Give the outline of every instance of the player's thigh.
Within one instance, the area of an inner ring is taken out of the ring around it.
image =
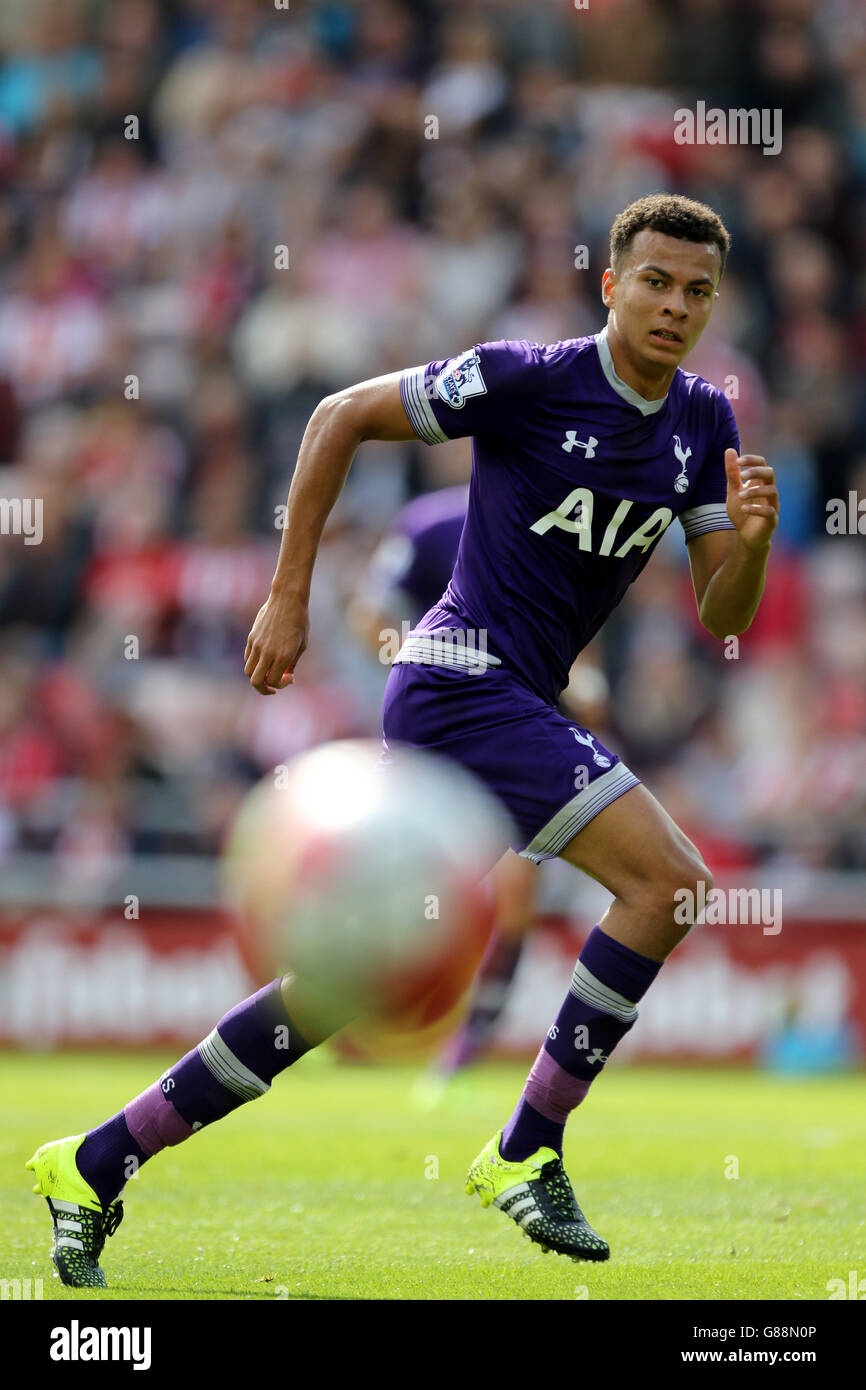
[[[493,870],[492,876],[496,905],[496,924],[500,934],[510,939],[521,937],[531,930],[535,923],[535,887],[538,875],[538,868],[509,849]]]
[[[698,882],[703,879],[709,891],[712,886],[712,877],[697,848],[644,785],[633,787],[603,809],[564,847],[559,856],[598,881],[625,904],[646,909],[663,911],[675,904],[674,893],[683,887],[695,891]]]

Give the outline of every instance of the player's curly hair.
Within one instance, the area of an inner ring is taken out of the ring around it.
[[[672,237],[692,242],[713,243],[719,247],[723,274],[731,242],[730,235],[720,218],[709,206],[681,195],[665,193],[654,193],[631,203],[615,218],[610,234],[611,266],[617,272],[623,255],[638,232],[646,227]]]

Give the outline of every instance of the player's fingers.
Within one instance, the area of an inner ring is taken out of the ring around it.
[[[264,694],[267,689],[274,694],[277,688],[284,688],[290,681],[280,684],[289,663],[287,657],[275,655],[272,649],[265,649],[252,669],[248,673],[252,686]]]
[[[724,460],[725,471],[727,476],[729,488],[734,489],[739,486],[740,478],[740,474],[737,451],[733,448],[729,448],[725,451]]]
[[[741,478],[754,478],[766,481],[773,481],[775,477],[774,469],[768,465],[749,465],[741,466],[740,472]]]
[[[753,500],[759,497],[768,497],[778,499],[778,492],[775,484],[768,484],[750,483],[739,491],[739,496]]]
[[[288,672],[277,680],[276,678],[266,677],[256,681],[251,680],[252,687],[259,693],[266,696],[276,694],[280,690],[293,683],[293,677]]]
[[[274,690],[284,689],[295,681],[291,672],[287,669],[288,663],[284,658],[279,658],[270,665],[265,674],[265,683]]]
[[[779,514],[776,508],[766,504],[756,503],[745,503],[742,510],[752,515],[757,515],[772,518],[777,518]]]

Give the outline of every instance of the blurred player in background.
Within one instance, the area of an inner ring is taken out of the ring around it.
[[[537,1244],[577,1259],[606,1260],[611,1250],[579,1208],[561,1159],[566,1122],[638,1015],[637,1005],[688,928],[674,916],[675,894],[713,881],[697,850],[647,789],[594,734],[564,719],[555,705],[577,653],[587,645],[640,573],[675,516],[683,525],[700,622],[716,639],[747,630],[760,603],[779,505],[773,470],[760,456],[742,455],[731,405],[721,390],[679,367],[708,324],[730,245],[729,233],[712,209],[677,195],[657,194],[628,205],[611,227],[611,258],[601,283],[608,324],[597,334],[547,345],[514,340],[480,343],[454,356],[367,381],[325,398],[312,414],[297,461],[274,581],[247,640],[244,669],[254,689],[267,698],[293,684],[295,667],[308,644],[310,586],[323,529],[362,441],[474,438],[468,511],[452,582],[404,644],[388,677],[383,714],[386,748],[406,744],[444,753],[476,774],[503,802],[517,828],[516,850],[535,863],[558,856],[602,882],[614,900],[580,952],[568,994],[550,1028],[513,1114],[470,1166],[466,1190],[499,1207]],[[306,1006],[303,981],[285,975],[233,1008],[201,1044],[97,1130],[43,1145],[29,1162],[55,1222],[54,1260],[65,1283],[103,1286],[98,1255],[122,1213],[117,1198],[127,1178],[154,1154],[267,1091],[275,1076],[329,1036]],[[282,1025],[292,1043],[277,1049],[274,1030]]]
[[[349,612],[350,622],[371,653],[381,655],[384,633],[400,628],[407,614],[412,627],[441,600],[452,577],[466,515],[469,487],[459,486],[416,497],[401,510],[375,552]],[[413,1089],[413,1097],[420,1106],[433,1106],[440,1098],[445,1084],[475,1061],[489,1044],[507,1002],[522,954],[524,940],[536,924],[536,867],[510,850],[493,871],[496,904],[494,928],[474,982],[463,1022]],[[568,684],[560,695],[560,708],[566,716],[599,729],[606,720],[607,681],[585,652],[572,668]]]

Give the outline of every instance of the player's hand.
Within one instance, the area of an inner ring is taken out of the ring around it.
[[[727,513],[743,544],[750,549],[759,550],[768,547],[778,521],[780,504],[774,471],[762,456],[750,455],[738,456],[734,448],[725,451],[725,468],[727,479]]]
[[[258,612],[246,643],[244,672],[249,677],[251,685],[262,695],[272,695],[294,682],[293,670],[302,653],[306,649],[309,631],[308,609],[304,602],[293,596],[282,596],[272,593]]]

